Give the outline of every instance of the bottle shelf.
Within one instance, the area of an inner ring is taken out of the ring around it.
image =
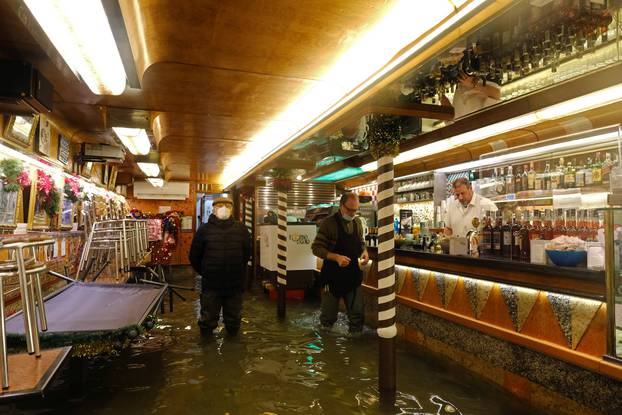
[[[523,191],[489,197],[492,202],[499,203],[509,203],[526,202],[552,200],[554,195],[554,190],[530,190],[528,191]],[[559,196],[565,195],[580,194],[584,195],[588,194],[609,192],[609,184],[605,185],[596,185],[587,187],[563,189],[557,189],[556,192],[559,192]]]
[[[395,202],[395,204],[402,205],[411,204],[422,203],[426,203],[433,202],[433,199],[422,199],[424,200],[407,201],[399,202]]]

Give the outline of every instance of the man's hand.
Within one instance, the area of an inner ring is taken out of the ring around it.
[[[461,71],[458,76],[458,81],[464,86],[470,89],[474,88],[477,84],[477,79],[474,77],[468,75]]]
[[[369,260],[369,256],[367,251],[364,251],[360,257],[361,261],[361,265],[364,266],[368,264]]]
[[[446,227],[444,229],[444,234],[447,236],[452,236],[453,234],[453,232],[452,228]]]
[[[335,255],[335,262],[341,267],[347,267],[350,263],[351,262],[350,258],[342,255],[337,255],[339,254]]]

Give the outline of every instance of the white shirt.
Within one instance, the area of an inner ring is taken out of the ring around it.
[[[459,83],[454,94],[452,104],[454,108],[454,118],[456,119],[494,104],[498,103],[499,101],[489,97],[482,91],[478,89],[471,89]],[[498,87],[497,83],[487,81],[487,84],[491,84]]]
[[[474,193],[472,198],[468,205],[465,207],[456,199],[453,200],[448,204],[446,212],[446,226],[452,229],[453,236],[460,237],[466,237],[468,232],[476,228],[472,225],[473,218],[481,219],[486,211],[496,212],[498,209],[493,201]]]

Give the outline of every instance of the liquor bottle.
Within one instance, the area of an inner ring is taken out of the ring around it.
[[[496,193],[497,174],[497,169],[495,166],[492,171],[490,181],[493,185],[493,189],[495,190]]]
[[[571,162],[569,161],[564,172],[564,187],[567,188],[574,188],[575,186],[575,170],[573,167]]]
[[[585,178],[585,186],[589,186],[593,184],[592,161],[590,157],[588,157],[587,160],[584,170]]]
[[[543,228],[542,223],[541,212],[538,210],[533,210],[533,223],[529,230],[529,240],[538,239],[542,239],[542,234]]]
[[[602,184],[606,184],[610,183],[610,179],[611,171],[613,167],[613,162],[611,158],[611,154],[607,151],[602,167]]]
[[[528,190],[538,190],[541,189],[541,181],[540,184],[540,188],[538,189],[536,187],[537,174],[534,168],[534,164],[532,161],[530,164],[530,168],[527,174],[528,176]]]
[[[514,192],[517,193],[523,190],[522,185],[522,172],[520,171],[520,167],[517,167],[517,171],[515,176],[514,179],[514,184],[515,182],[514,188]]]
[[[496,182],[495,186],[496,192],[499,195],[503,195],[506,193],[505,188],[505,184],[504,169],[500,167],[500,171],[496,178]]]
[[[543,189],[547,190],[551,190],[552,188],[552,182],[551,177],[550,164],[546,162],[545,169],[543,175]]]
[[[580,188],[585,186],[585,170],[584,166],[580,165],[576,165],[575,183],[576,187]]]
[[[501,231],[502,225],[502,212],[497,210],[496,215],[496,219],[495,224],[492,230],[492,254],[495,256],[501,256],[502,252],[502,229]]]
[[[546,240],[550,240],[553,239],[553,232],[552,215],[552,211],[549,209],[545,209],[544,225],[543,226],[541,234],[542,235],[542,239]]]
[[[593,184],[598,185],[602,184],[602,163],[600,160],[600,152],[596,152],[596,156],[592,166],[592,180]]]
[[[566,234],[566,230],[564,220],[564,213],[563,209],[557,209],[555,215],[555,221],[552,234],[553,238],[551,239],[554,239],[558,237]]]
[[[562,184],[562,180],[563,176],[561,174],[559,169],[559,165],[550,173],[551,179],[551,189],[554,190],[561,188]]]
[[[520,260],[521,254],[521,237],[520,233],[522,216],[520,211],[518,211],[514,214],[512,214],[512,221],[511,228],[513,241],[512,250],[512,260],[516,260],[516,261]]]
[[[566,225],[565,223],[566,230],[566,234],[567,236],[578,237],[579,232],[578,232],[576,216],[576,210],[574,209],[569,209],[566,213]]]
[[[558,165],[556,169],[557,170],[558,178],[558,185],[557,189],[561,189],[565,188],[565,180],[564,182],[565,176],[565,167],[566,165],[563,157],[560,157]]]
[[[484,225],[482,231],[480,255],[487,256],[492,255],[493,241],[493,237],[492,232],[493,228],[492,224],[491,211],[486,211],[484,222]]]
[[[532,190],[533,190],[533,183],[532,181],[532,186],[530,190],[529,183],[529,179],[528,166],[525,164],[523,167],[523,172],[521,178],[521,187],[523,191]]]
[[[587,210],[579,210],[577,213],[577,224],[578,234],[577,236],[581,239],[585,241],[590,241],[591,236],[589,230],[587,219],[588,219],[587,214],[588,214]]]
[[[507,194],[510,194],[515,192],[514,182],[514,178],[512,170],[512,166],[509,166],[505,178],[505,189]]]
[[[502,252],[501,256],[506,259],[512,259],[512,255],[514,246],[513,225],[512,221],[508,219],[505,224],[501,226],[502,240]]]
[[[530,235],[533,228],[530,223],[530,216],[528,211],[523,212],[523,221],[519,229],[518,233],[520,241],[520,260],[522,261],[529,262],[530,258]]]

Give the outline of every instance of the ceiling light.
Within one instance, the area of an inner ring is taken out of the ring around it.
[[[147,155],[151,149],[151,143],[145,129],[135,128],[113,127],[113,130],[119,138],[124,146],[134,155]]]
[[[426,3],[426,7],[422,7],[420,2],[409,0],[398,0],[385,16],[366,33],[358,38],[353,46],[344,53],[324,76],[296,99],[287,109],[280,114],[263,130],[257,134],[243,152],[230,161],[223,172],[220,181],[227,187],[251,171],[260,163],[276,151],[302,136],[335,109],[345,104],[414,55],[422,48],[434,41],[440,34],[452,27],[486,1],[484,0],[473,0],[467,3],[464,8],[456,9],[455,4],[462,4],[464,1],[435,1]],[[437,24],[438,26],[423,37],[405,52],[401,52]]]
[[[105,12],[100,0],[44,0],[23,0],[28,8],[69,67],[82,78],[92,92],[101,95],[119,95],[125,90],[126,82],[126,74]]]
[[[145,175],[149,177],[155,177],[159,176],[160,172],[160,168],[158,164],[156,163],[142,162],[138,162],[137,164],[138,166]]]
[[[158,187],[160,188],[164,186],[164,180],[161,178],[147,178],[147,180],[152,186],[157,188]]]
[[[296,178],[297,181],[301,181],[303,177],[301,176],[303,175],[297,175]]]

